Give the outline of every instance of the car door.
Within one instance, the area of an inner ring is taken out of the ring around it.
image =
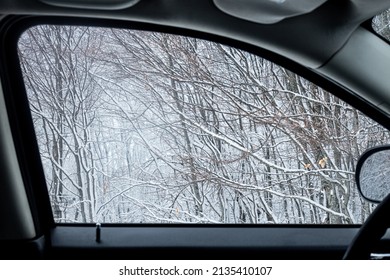
[[[188,258],[238,259],[340,259],[362,223],[373,207],[359,198],[353,187],[353,171],[359,152],[365,148],[387,142],[388,130],[362,114],[356,107],[386,126],[389,116],[346,88],[328,78],[323,77],[321,70],[336,79],[343,58],[315,71],[304,65],[310,61],[303,58],[299,63],[279,53],[261,48],[252,23],[222,18],[214,22],[204,18],[208,31],[196,24],[187,27],[179,18],[176,28],[162,23],[158,15],[148,16],[149,7],[135,8],[134,12],[155,23],[136,21],[113,21],[99,18],[99,11],[89,18],[9,16],[3,19],[1,72],[4,98],[2,105],[2,178],[4,182],[2,210],[7,226],[2,243],[4,258],[105,259],[109,256],[121,259],[169,258],[173,255]],[[248,28],[235,35],[227,27],[219,31],[227,20]],[[149,189],[136,190],[138,184],[147,185]],[[360,27],[357,37],[369,31]],[[189,12],[188,8],[179,5],[178,11]],[[62,111],[57,108],[68,97]],[[115,41],[115,52],[108,47]],[[216,13],[211,7],[205,12]],[[138,156],[138,161],[128,161]]]

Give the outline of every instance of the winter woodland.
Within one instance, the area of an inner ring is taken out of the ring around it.
[[[155,32],[74,26],[37,26],[26,30],[19,42],[20,60],[55,220],[60,223],[158,223],[337,224],[362,223],[374,208],[357,194],[354,178],[354,170],[358,158],[368,147],[389,143],[390,135],[388,131],[343,101],[299,76],[273,63],[244,51],[209,41]]]

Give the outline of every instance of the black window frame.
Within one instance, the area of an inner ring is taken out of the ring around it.
[[[33,16],[8,16],[4,21],[3,28],[0,32],[3,44],[0,56],[0,71],[13,137],[22,174],[32,211],[37,232],[37,237],[44,235],[55,236],[58,230],[72,229],[77,237],[77,228],[84,228],[93,229],[95,225],[87,224],[55,224],[53,217],[37,143],[35,135],[19,62],[17,51],[17,43],[20,35],[28,28],[35,25],[51,24],[70,25],[81,25],[124,28],[161,32],[194,37],[213,41],[244,50],[278,64],[323,88],[359,110],[386,128],[390,129],[389,117],[364,101],[346,89],[322,76],[312,69],[307,68],[289,59],[272,52],[250,44],[244,43],[232,38],[226,38],[213,34],[175,27],[132,21],[124,21],[93,18],[84,18]],[[271,234],[274,229],[288,228],[297,230],[302,229],[341,229],[349,236],[356,232],[359,225],[339,225],[335,226],[329,225],[324,226],[318,225],[258,225],[250,226],[202,225],[194,226],[190,226],[208,231],[217,228],[249,228],[266,229]],[[162,227],[177,230],[187,226],[167,225],[154,225],[144,224],[140,225],[128,224],[114,225],[103,225],[103,227],[120,229],[125,228],[157,228]],[[65,234],[69,237],[69,231]]]

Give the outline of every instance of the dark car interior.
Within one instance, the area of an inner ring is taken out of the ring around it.
[[[24,53],[18,47],[23,33],[35,26],[76,26],[145,31],[186,36],[223,44],[269,60],[317,85],[364,114],[388,131],[390,127],[390,42],[373,30],[372,21],[375,16],[390,10],[390,0],[348,0],[284,1],[282,5],[277,1],[233,0],[74,0],[2,0],[0,4],[0,81],[0,259],[172,259],[253,259],[330,260],[386,258],[390,251],[390,236],[387,232],[390,197],[387,193],[370,200],[380,205],[370,206],[373,211],[364,222],[347,222],[331,224],[325,218],[318,224],[280,223],[227,223],[223,224],[203,223],[131,223],[59,222],[53,209],[41,156],[28,95],[30,88],[24,80],[26,70],[22,69]],[[380,183],[368,176],[362,167],[372,155],[390,149],[384,145],[362,156],[354,169],[359,189],[364,194],[363,187],[381,189],[388,181],[384,177]],[[327,158],[322,156],[318,169],[324,168]],[[379,158],[378,162],[386,162],[386,158]],[[309,169],[309,165],[302,166],[302,170]],[[28,41],[26,51],[31,46]],[[386,169],[384,165],[378,172]]]

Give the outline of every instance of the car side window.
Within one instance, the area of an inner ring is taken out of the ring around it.
[[[384,38],[389,41],[390,41],[390,9],[387,10],[379,14],[373,18],[372,23],[372,27],[374,30],[376,32]]]
[[[30,28],[21,36],[18,46],[23,75],[55,221],[59,223],[156,223],[351,224],[363,222],[373,207],[359,197],[355,187],[354,170],[358,156],[369,147],[389,142],[389,132],[351,106],[324,90],[294,73],[265,59],[233,47],[205,40],[156,32],[79,26],[40,25]]]

